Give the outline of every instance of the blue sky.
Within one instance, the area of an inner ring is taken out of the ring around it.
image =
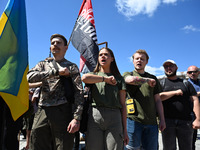
[[[197,65],[199,68],[200,48],[200,0],[92,0],[93,10],[98,42],[100,43],[106,41],[108,42],[108,47],[113,50],[120,72],[130,71],[134,69],[134,67],[130,58],[137,49],[145,49],[148,53],[150,57],[149,62],[145,70],[157,76],[163,74],[163,70],[162,65],[165,60],[169,59],[173,59],[177,64],[180,72],[187,70],[188,66],[193,65]],[[30,68],[34,67],[36,63],[48,57],[49,53],[50,41],[49,39],[52,34],[57,33],[63,34],[68,39],[69,39],[81,6],[83,0],[26,0],[27,25],[28,31],[29,64]],[[69,48],[66,54],[66,58],[75,63],[79,66],[79,54],[75,48],[70,44]],[[0,13],[2,14],[8,0],[0,0]]]

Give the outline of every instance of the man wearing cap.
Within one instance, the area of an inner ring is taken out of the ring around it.
[[[199,97],[199,103],[200,101],[200,79],[199,81],[198,77],[200,73],[200,72],[197,66],[191,65],[193,66],[188,67],[187,74],[189,78],[188,80],[194,87],[197,93],[198,99]],[[192,150],[195,150],[195,144],[197,136],[197,129],[194,129],[193,138]],[[193,115],[192,113],[193,119],[195,119],[194,113]]]
[[[41,88],[41,92],[39,101],[38,105],[38,109],[35,115],[31,134],[30,145],[32,150],[72,150],[74,141],[74,133],[79,130],[82,111],[83,95],[83,89],[79,71],[77,65],[69,61],[64,58],[66,52],[68,48],[67,41],[65,37],[59,34],[55,34],[50,37],[51,44],[50,48],[53,58],[49,58],[44,60],[40,62],[33,68],[28,72],[27,76],[29,83],[42,82]],[[64,84],[67,82],[69,84]],[[73,91],[70,89],[74,89]],[[68,90],[65,89],[68,88]]]
[[[192,149],[192,145],[193,129],[197,129],[200,128],[200,118],[199,103],[198,99],[197,94],[192,84],[185,80],[178,78],[176,74],[178,68],[174,60],[168,60],[163,63],[163,65],[167,78],[160,81],[163,90],[160,94],[161,99],[163,103],[165,119],[166,123],[166,128],[162,133],[163,146],[163,150],[172,150],[176,149],[176,138],[178,139],[178,143],[179,147],[180,150],[190,150]],[[191,113],[193,109],[196,118],[193,122],[192,120]],[[194,107],[192,109],[191,105],[191,101],[192,102]]]

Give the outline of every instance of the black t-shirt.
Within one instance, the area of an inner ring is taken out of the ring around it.
[[[176,119],[187,120],[191,120],[191,113],[193,110],[191,103],[190,96],[196,95],[197,94],[194,88],[191,83],[188,82],[188,83],[184,85],[183,80],[178,78],[177,80],[172,80],[166,79],[165,82],[163,89],[163,91],[174,91],[180,89],[183,91],[183,95],[175,96],[172,97],[164,101],[163,102],[164,112],[165,118]]]

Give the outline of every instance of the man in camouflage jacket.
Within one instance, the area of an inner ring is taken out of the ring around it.
[[[80,125],[80,121],[83,107],[82,108],[83,100],[83,89],[82,85],[79,71],[77,65],[69,61],[64,58],[66,52],[68,48],[67,41],[64,36],[59,34],[55,34],[51,36],[51,45],[50,50],[54,57],[45,59],[45,60],[40,62],[33,68],[28,72],[27,77],[30,83],[38,82],[42,82],[40,98],[38,106],[39,108],[35,115],[31,136],[31,149],[34,150],[50,149],[57,150],[68,150],[73,149],[74,133],[79,130]],[[61,76],[71,77],[73,85],[74,92],[74,100],[73,105],[70,101],[65,95],[67,91],[66,91],[64,86],[61,80]]]

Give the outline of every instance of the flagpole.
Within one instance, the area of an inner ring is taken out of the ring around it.
[[[104,42],[97,44],[100,45],[106,44],[106,48],[108,48],[108,42]]]
[[[86,2],[86,0],[83,0],[83,2],[80,9],[79,13],[74,26],[71,34],[69,40],[67,44],[68,47],[71,41],[71,38],[74,31],[75,27],[77,23],[77,21],[79,17],[80,12],[81,12],[83,7]]]
[[[74,31],[75,27],[76,26],[79,15],[78,16],[77,18],[74,26],[71,34],[69,40],[67,44],[68,47],[71,41],[71,38]]]

